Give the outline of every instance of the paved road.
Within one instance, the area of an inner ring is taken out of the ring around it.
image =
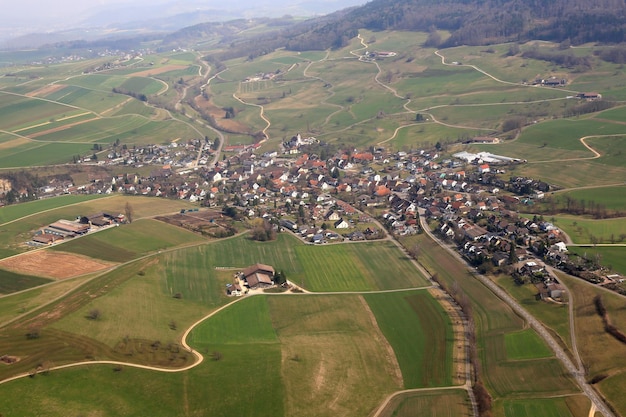
[[[512,310],[527,322],[545,341],[554,352],[556,356],[563,364],[566,369],[575,379],[584,393],[591,401],[599,412],[606,417],[616,417],[592,387],[587,383],[585,374],[579,370],[549,331],[533,316],[528,312],[512,297],[495,283],[485,276],[470,268],[471,272],[475,278],[491,290],[496,295],[512,308]],[[420,215],[420,223],[427,234],[436,242],[453,256],[461,262],[466,263],[457,252],[441,242],[431,231],[423,215]]]

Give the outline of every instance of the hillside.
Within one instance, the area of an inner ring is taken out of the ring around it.
[[[618,43],[626,41],[626,7],[623,0],[566,1],[558,0],[553,2],[512,0],[374,0],[362,6],[339,11],[324,17],[312,19],[275,32],[271,37],[250,39],[237,44],[238,48],[229,50],[229,57],[239,50],[248,52],[253,49],[250,45],[260,45],[262,50],[284,47],[291,50],[301,51],[314,49],[321,50],[345,46],[361,28],[377,31],[386,30],[428,31],[434,34],[428,41],[430,46],[447,47],[462,45],[480,45],[516,41],[521,42],[536,39],[558,42],[566,41],[575,45],[589,42]],[[434,30],[444,30],[450,32],[450,37],[442,40]]]

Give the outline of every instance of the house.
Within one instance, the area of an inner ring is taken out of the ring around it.
[[[341,218],[340,219],[336,221],[333,225],[334,228],[339,229],[344,229],[349,228],[349,226],[348,222],[347,222]]]
[[[464,231],[465,237],[469,239],[469,240],[476,241],[487,234],[487,230],[479,226],[475,225],[471,226],[467,225],[468,227],[464,228]]]
[[[489,173],[490,171],[490,166],[487,164],[483,164],[478,167],[478,171],[480,174]]]
[[[558,242],[553,245],[552,245],[551,249],[555,250],[561,253],[565,253],[568,252],[567,245],[563,242]]]
[[[562,297],[564,292],[564,287],[557,283],[551,283],[547,285],[547,288],[550,298],[554,298],[553,299]]]
[[[264,288],[274,285],[273,279],[275,272],[272,266],[263,264],[257,263],[243,270],[242,274],[242,278],[246,281],[247,286],[252,289],[257,288]]]
[[[340,216],[337,211],[331,210],[323,217],[327,220],[331,221],[335,221],[340,220]]]

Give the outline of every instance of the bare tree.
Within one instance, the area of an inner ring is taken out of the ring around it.
[[[133,213],[134,215],[133,209],[129,202],[126,202],[125,209],[125,215],[128,223],[132,223],[133,219]]]

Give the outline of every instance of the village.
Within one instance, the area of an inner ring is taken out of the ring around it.
[[[109,175],[106,170],[92,175],[90,183],[77,186],[67,181],[53,182],[40,190],[40,197],[62,193],[110,194],[119,193],[186,200],[201,207],[220,209],[234,219],[260,219],[274,229],[290,231],[310,244],[330,244],[344,241],[370,240],[421,233],[425,224],[456,247],[462,256],[482,273],[507,273],[520,283],[531,282],[538,285],[539,294],[560,300],[564,293],[550,267],[554,267],[593,282],[611,287],[622,277],[607,277],[599,267],[568,256],[566,237],[555,225],[537,216],[530,218],[518,215],[519,209],[542,199],[554,189],[551,185],[538,180],[510,175],[508,181],[503,179],[508,169],[526,161],[488,153],[457,153],[450,157],[442,157],[439,144],[431,149],[389,151],[382,147],[371,147],[365,150],[336,148],[312,138],[303,138],[298,134],[283,143],[280,151],[257,154],[258,145],[230,146],[223,149],[225,156],[212,167],[205,163],[214,152],[213,143],[208,140],[128,149],[119,147],[108,152],[105,164],[124,164],[131,167],[151,166],[150,175],[132,174]],[[60,238],[44,231],[35,237],[46,245]],[[203,161],[195,167],[188,162],[198,158]]]

